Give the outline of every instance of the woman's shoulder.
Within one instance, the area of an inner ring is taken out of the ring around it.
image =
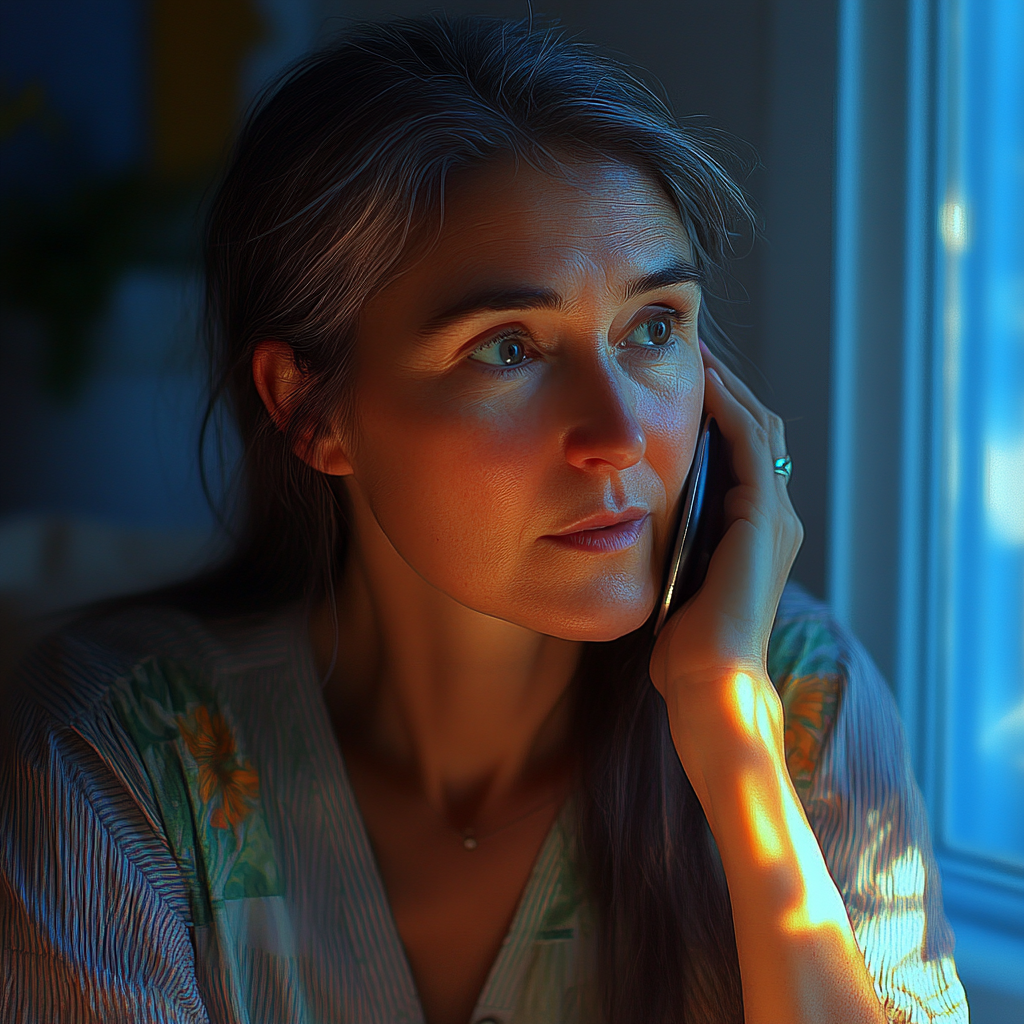
[[[42,639],[12,679],[0,715],[0,884],[14,894],[11,915],[0,915],[0,947],[30,950],[33,960],[24,970],[26,978],[50,969],[68,985],[93,993],[98,975],[110,981],[109,1006],[153,996],[143,976],[164,978],[168,987],[159,994],[201,1008],[190,941],[213,921],[214,907],[227,898],[279,896],[282,886],[261,798],[264,781],[242,722],[252,690],[274,683],[301,637],[300,616],[285,614],[256,621],[212,622],[173,608],[137,606],[78,618]],[[104,919],[111,907],[126,908],[126,924],[118,936],[77,928],[75,922]],[[81,898],[69,918],[65,891],[68,864],[75,865]],[[133,1010],[126,1019],[151,1019],[155,1012],[147,1001],[146,1010]],[[117,981],[137,969],[130,984]]]
[[[797,792],[806,800],[810,795],[818,768],[834,730],[849,689],[858,680],[851,680],[849,650],[852,640],[832,616],[827,605],[792,580],[785,587],[771,635],[768,653],[768,671],[783,703],[787,762]]]
[[[266,825],[258,810],[260,782],[252,760],[252,730],[275,729],[275,718],[254,695],[273,692],[283,673],[294,674],[303,648],[302,617],[294,608],[257,619],[213,622],[171,607],[127,607],[111,613],[84,615],[40,641],[11,681],[0,712],[0,828],[14,842],[33,835],[33,819],[52,817],[69,834],[88,828],[104,833],[145,876],[145,864],[164,864],[147,882],[194,921],[207,920],[209,879],[202,875],[197,849],[212,835],[214,842],[228,832],[236,836],[231,863],[239,863],[252,884],[239,890],[266,896],[275,886]],[[0,840],[0,875],[23,855]],[[221,880],[238,880],[226,867]],[[165,859],[172,850],[177,869]]]
[[[906,787],[910,778],[905,738],[893,694],[863,644],[831,612],[828,606],[794,582],[785,588],[771,636],[768,655],[768,672],[783,702],[787,759],[796,790],[806,802],[815,792],[862,789],[894,791]]]
[[[41,717],[58,726],[74,726],[94,716],[118,691],[143,700],[145,688],[163,690],[162,700],[173,701],[172,690],[184,688],[212,689],[225,678],[283,661],[293,654],[296,615],[285,613],[241,620],[211,621],[177,608],[160,606],[127,606],[114,611],[82,615],[41,638],[10,679],[4,701],[15,717]]]
[[[891,691],[865,647],[848,628],[834,617],[828,605],[794,582],[788,582],[784,590],[770,639],[768,654],[769,674],[780,694],[809,684],[809,680],[831,680],[827,687],[836,686],[846,712],[869,706],[876,717],[899,719]]]
[[[777,686],[788,676],[830,670],[839,663],[844,638],[826,603],[813,596],[796,581],[789,581],[785,586],[773,626],[768,653],[769,673]]]

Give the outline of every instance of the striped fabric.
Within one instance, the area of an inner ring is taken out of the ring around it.
[[[0,1022],[169,1022],[415,1024],[424,1020],[412,977],[325,708],[302,617],[292,610],[261,626],[211,629],[181,612],[138,610],[62,631],[38,649],[9,695],[0,744]],[[893,1022],[967,1021],[967,1009],[956,971],[922,804],[914,784],[892,699],[864,651],[812,600],[792,584],[784,595],[769,651],[769,668],[784,701],[789,769],[845,903],[878,991]],[[570,857],[568,806],[546,840],[472,1019],[514,1024],[593,1021],[593,918]]]

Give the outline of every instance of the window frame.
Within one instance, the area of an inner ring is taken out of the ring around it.
[[[1024,878],[980,858],[949,849],[942,841],[942,762],[949,722],[947,669],[943,645],[947,567],[944,560],[942,323],[944,254],[939,238],[939,197],[944,195],[950,24],[962,0],[841,0],[839,12],[834,291],[828,589],[832,609],[865,643],[894,690],[906,730],[911,757],[930,817],[947,913],[957,935],[957,964],[970,994],[972,985],[1019,1002],[1024,1017]]]

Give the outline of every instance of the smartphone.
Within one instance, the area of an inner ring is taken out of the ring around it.
[[[666,568],[665,581],[654,630],[655,637],[670,616],[696,593],[705,579],[712,553],[724,534],[725,524],[724,505],[725,495],[734,482],[724,438],[713,417],[709,413],[705,418],[692,463],[681,493],[679,519],[675,539]]]

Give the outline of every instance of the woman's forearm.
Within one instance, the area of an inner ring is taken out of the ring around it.
[[[724,727],[720,716],[715,728],[704,729],[700,749],[680,751],[718,845],[730,891],[747,1024],[882,1024],[885,1020],[840,895],[833,882],[791,782],[783,759],[781,709],[772,705],[771,682],[751,679],[725,688],[736,696]]]

